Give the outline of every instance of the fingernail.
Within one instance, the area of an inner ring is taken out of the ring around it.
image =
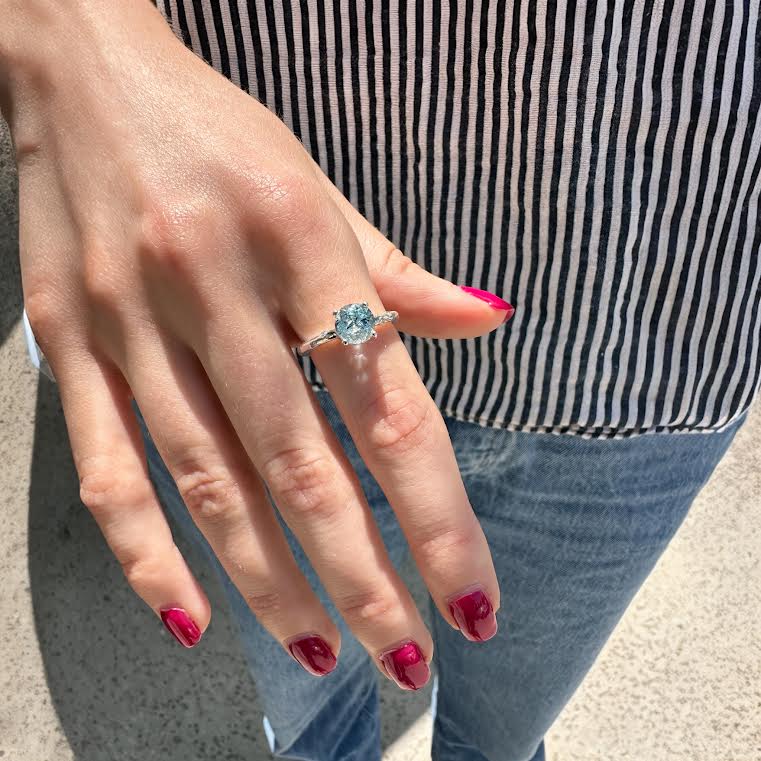
[[[175,607],[164,609],[160,611],[161,619],[168,630],[185,648],[190,648],[196,645],[201,638],[202,633],[198,626],[190,617],[184,609]]]
[[[502,310],[506,312],[503,322],[505,322],[512,317],[515,311],[514,307],[505,300],[490,292],[468,286],[459,286],[462,290],[471,295],[484,301],[497,310]]]
[[[482,589],[478,588],[449,600],[449,608],[462,633],[468,640],[481,642],[488,640],[497,633],[497,623],[491,602]]]
[[[403,644],[383,653],[379,656],[388,674],[402,689],[411,690],[418,690],[426,684],[430,677],[430,670],[421,650],[415,642],[409,641]]]
[[[314,635],[303,635],[288,644],[288,648],[291,654],[303,667],[307,671],[316,676],[323,676],[331,672],[336,666],[337,660],[330,647],[321,637]]]

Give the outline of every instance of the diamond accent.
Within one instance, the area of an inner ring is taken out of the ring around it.
[[[374,336],[375,317],[366,303],[353,303],[341,307],[335,314],[335,330],[338,337],[346,344],[362,344]]]

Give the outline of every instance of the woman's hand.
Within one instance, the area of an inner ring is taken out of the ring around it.
[[[22,273],[27,314],[59,385],[84,503],[92,512],[134,589],[186,645],[195,644],[210,620],[209,604],[175,545],[147,475],[139,430],[129,403],[133,395],[190,513],[261,623],[313,674],[330,670],[335,662],[322,644],[303,635],[317,635],[337,656],[340,634],[296,565],[265,493],[265,486],[297,536],[337,607],[362,644],[402,687],[418,687],[427,677],[433,642],[415,606],[387,556],[361,489],[290,348],[329,327],[334,308],[365,300],[375,314],[397,308],[402,330],[432,336],[467,337],[493,330],[511,314],[426,273],[401,255],[343,199],[280,120],[184,48],[150,4],[27,0],[16,5],[13,31],[0,41],[0,62],[6,74],[4,109],[12,129],[19,164]],[[500,596],[486,540],[468,502],[443,422],[392,325],[378,328],[378,339],[353,350],[333,341],[312,354],[360,453],[389,498],[441,615],[471,638],[489,637],[495,624],[483,592],[497,610]],[[408,641],[418,643],[397,657],[380,655]],[[451,607],[453,598],[477,591]]]

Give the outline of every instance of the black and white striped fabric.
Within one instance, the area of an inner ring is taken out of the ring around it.
[[[156,0],[175,32],[210,64],[278,113],[353,204],[413,259],[437,275],[500,294],[517,307],[513,321],[488,336],[466,341],[404,339],[431,394],[445,414],[489,426],[597,437],[722,429],[748,408],[758,389],[761,372],[761,230],[759,194],[761,187],[761,31],[757,0],[272,0]],[[308,360],[304,367],[315,385],[320,381]]]

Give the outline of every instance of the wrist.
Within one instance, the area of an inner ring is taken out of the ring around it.
[[[75,97],[77,82],[99,71],[112,60],[117,61],[130,46],[149,52],[152,44],[166,45],[168,40],[177,41],[161,15],[149,0],[114,3],[110,0],[0,0],[0,93],[0,108],[13,128],[9,113],[14,114],[29,101],[36,101],[55,90],[70,90],[67,97]]]
[[[28,80],[33,84],[39,75],[55,69],[63,51],[67,50],[70,57],[76,60],[77,48],[76,31],[79,26],[81,32],[87,17],[87,9],[93,5],[94,0],[0,0],[0,17],[4,18],[0,29],[0,77],[7,88],[13,91],[17,85]]]

